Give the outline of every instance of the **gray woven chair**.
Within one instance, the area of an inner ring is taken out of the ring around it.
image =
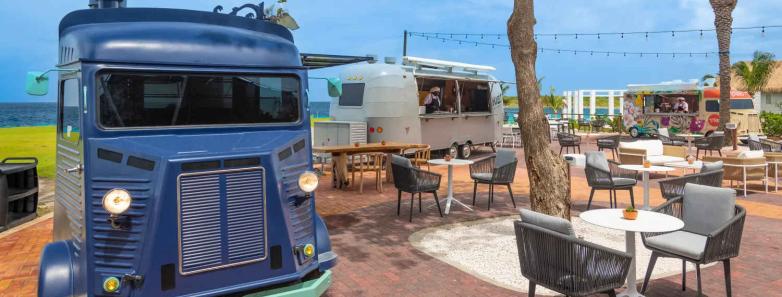
[[[487,204],[487,210],[489,210],[494,197],[494,185],[505,185],[508,189],[511,200],[515,209],[516,207],[515,199],[512,192],[511,185],[514,181],[516,168],[518,162],[515,151],[504,149],[498,149],[496,155],[476,162],[470,165],[470,175],[474,182],[473,201],[472,205],[476,205],[476,196],[478,184],[489,184],[489,198]]]
[[[627,170],[619,168],[620,163],[613,161],[607,160],[603,152],[586,152],[585,174],[587,178],[588,184],[591,188],[587,209],[590,209],[593,197],[596,190],[609,190],[609,201],[610,207],[616,207],[616,203],[617,190],[628,190],[630,194],[631,205],[634,205],[634,197],[633,188],[637,183],[635,171]]]
[[[759,140],[747,139],[750,150],[761,150],[767,152],[782,152],[782,143],[779,143],[765,139],[757,139]]]
[[[681,259],[683,271],[682,276],[682,290],[686,290],[686,262],[691,262],[695,264],[697,277],[697,296],[702,296],[700,266],[706,264],[722,260],[724,269],[727,296],[731,296],[730,258],[738,256],[746,213],[744,208],[735,204],[736,192],[731,189],[720,188],[691,184],[687,184],[684,189],[683,197],[672,199],[653,210],[679,218],[684,221],[684,228],[677,231],[662,233],[642,233],[642,239],[646,248],[650,249],[652,253],[641,293],[645,292],[656,261],[660,257],[668,257]]]
[[[718,171],[704,172],[676,177],[667,178],[659,180],[660,190],[663,197],[667,200],[683,196],[685,185],[689,183],[716,187],[720,187],[722,183],[724,172],[723,170],[716,170]]]
[[[725,135],[717,135],[713,134],[709,136],[697,139],[692,142],[696,149],[696,159],[698,158],[701,150],[709,152],[710,155],[713,155],[713,152],[716,151],[718,152],[719,156],[722,156],[721,151],[724,145],[725,141]]]
[[[597,118],[597,119],[590,121],[591,130],[589,131],[594,132],[596,131],[600,133],[603,127],[606,123],[604,119]]]
[[[536,285],[540,285],[549,289],[568,296],[584,296],[600,293],[616,296],[614,289],[621,287],[630,268],[631,255],[585,241],[576,237],[570,223],[566,220],[522,209],[521,214],[521,220],[514,223],[519,258],[522,275],[529,280],[529,297],[535,296]]]
[[[419,212],[423,211],[422,210],[421,193],[432,193],[436,202],[439,214],[442,218],[442,212],[439,203],[437,192],[440,186],[441,175],[419,169],[414,167],[409,159],[396,155],[392,155],[391,163],[395,187],[398,189],[398,196],[397,215],[400,216],[401,204],[401,200],[402,192],[411,193],[411,200],[409,220],[411,223],[412,217],[415,194],[418,194],[419,206]]]
[[[603,151],[605,149],[609,149],[612,153],[612,159],[616,159],[616,155],[618,154],[618,148],[620,141],[620,135],[616,134],[618,135],[609,136],[597,139],[596,141],[597,145],[599,151]]]
[[[587,132],[591,130],[591,128],[590,121],[586,119],[582,118],[580,119],[578,119],[578,130],[581,131],[582,129],[586,129]]]
[[[557,132],[557,138],[560,145],[560,150],[559,154],[562,155],[562,150],[564,147],[567,154],[569,152],[569,148],[573,147],[573,153],[575,153],[577,148],[579,154],[581,153],[580,148],[581,141],[581,137],[576,135],[562,132]]]

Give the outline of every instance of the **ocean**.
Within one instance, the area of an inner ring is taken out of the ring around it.
[[[10,127],[31,126],[37,126],[56,125],[56,115],[57,105],[53,102],[48,103],[0,103],[0,128]]]
[[[55,102],[49,103],[0,103],[0,128],[28,126],[35,126],[56,125],[56,116],[57,106]],[[312,116],[318,118],[325,118],[329,116],[329,108],[330,102],[310,102],[310,111]]]

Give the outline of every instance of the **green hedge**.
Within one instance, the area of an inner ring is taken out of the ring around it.
[[[782,136],[782,114],[771,113],[767,112],[761,112],[761,118],[764,123],[763,126],[763,131],[766,136]]]

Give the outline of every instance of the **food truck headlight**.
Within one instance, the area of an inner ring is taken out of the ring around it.
[[[303,249],[303,252],[306,257],[309,258],[313,257],[315,252],[315,249],[313,244],[306,244]]]
[[[102,285],[103,285],[103,289],[105,292],[112,293],[117,292],[120,288],[120,280],[116,277],[108,277],[106,278],[105,278]]]
[[[113,215],[117,215],[121,214],[125,212],[129,209],[132,200],[131,196],[129,192],[123,189],[112,189],[103,196],[102,205],[106,211]]]
[[[317,176],[314,172],[308,171],[301,174],[298,179],[298,185],[300,189],[306,193],[310,193],[314,191],[318,186],[319,181]]]

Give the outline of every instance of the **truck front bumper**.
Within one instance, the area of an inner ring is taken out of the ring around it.
[[[330,270],[326,270],[319,278],[293,285],[274,289],[267,291],[246,295],[243,297],[319,297],[329,288],[332,283],[332,273]]]

